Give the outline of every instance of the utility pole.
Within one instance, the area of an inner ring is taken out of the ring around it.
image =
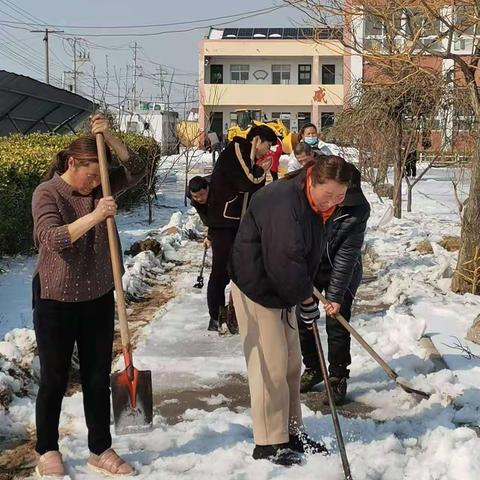
[[[45,34],[43,39],[45,46],[45,63],[46,61],[45,67],[46,75],[45,80],[47,84],[50,84],[49,77],[49,34],[54,33],[64,33],[64,31],[56,30],[50,30],[47,28],[44,30],[32,30],[29,32],[34,33],[43,33]]]
[[[77,53],[77,44],[81,38],[75,37],[72,39],[67,39],[72,49],[73,53],[73,70],[70,72],[64,72],[71,74],[73,82],[72,89],[73,93],[77,93],[77,83],[78,75],[83,73],[79,71],[79,64],[83,64],[90,61],[90,54],[83,48],[81,48],[81,52]]]
[[[129,47],[133,49],[133,60],[134,64],[133,69],[133,110],[135,110],[137,101],[137,52],[138,46],[136,40],[133,47]]]
[[[96,100],[96,72],[95,65],[93,65],[92,68],[92,73],[93,89],[92,87],[93,95],[93,104],[95,104]]]
[[[77,58],[76,49],[77,39],[78,38],[74,37],[73,44],[73,92],[77,94]]]

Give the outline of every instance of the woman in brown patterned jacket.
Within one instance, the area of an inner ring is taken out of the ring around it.
[[[88,428],[89,466],[111,475],[132,475],[133,468],[122,460],[111,447],[109,374],[111,369],[114,315],[113,282],[105,218],[116,215],[115,197],[138,182],[145,175],[146,165],[138,156],[132,154],[121,141],[110,132],[106,119],[97,114],[91,120],[91,136],[81,137],[72,142],[68,148],[58,153],[44,182],[39,185],[33,194],[32,211],[34,222],[34,239],[39,251],[39,258],[33,281],[33,320],[38,346],[41,370],[40,384],[36,403],[37,451],[39,455],[37,473],[42,477],[65,475],[65,470],[58,446],[58,430],[62,399],[66,389],[73,348],[77,343],[86,422]],[[113,197],[102,198],[95,134],[103,133],[107,147],[107,158],[111,157],[110,148],[114,151],[122,167],[110,173]]]

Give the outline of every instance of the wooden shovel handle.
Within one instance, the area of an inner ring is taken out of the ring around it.
[[[121,337],[121,342],[124,349],[130,350],[130,336],[129,332],[125,300],[122,281],[122,272],[121,259],[117,231],[114,216],[106,218],[109,245],[115,291]],[[99,133],[96,136],[96,141],[99,164],[102,189],[104,197],[111,196],[111,189],[108,171],[108,166],[104,139],[103,134]]]

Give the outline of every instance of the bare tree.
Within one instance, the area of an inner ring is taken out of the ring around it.
[[[209,89],[208,98],[201,96],[197,98],[197,90],[184,85],[184,102],[185,107],[184,114],[184,122],[180,123],[179,140],[179,144],[183,149],[180,155],[184,158],[185,188],[184,204],[187,205],[188,184],[190,172],[197,167],[199,160],[199,153],[203,151],[202,147],[205,145],[207,136],[210,129],[214,113],[219,104],[222,94],[223,96],[224,88],[221,84],[211,84]],[[204,131],[199,130],[199,118],[188,121],[188,106],[195,102],[202,103],[204,107],[208,106],[208,111],[204,108],[205,115],[204,122]]]
[[[480,60],[480,5],[478,0],[447,1],[443,0],[311,0],[296,1],[284,0],[303,11],[313,26],[331,26],[332,22],[343,22],[344,34],[340,39],[349,54],[358,54],[384,76],[394,77],[400,66],[408,65],[419,71],[424,70],[427,63],[437,62],[440,70],[447,66],[445,73],[453,89],[464,88],[468,93],[470,107],[476,120],[475,135],[480,134],[480,92],[476,78]],[[465,267],[474,260],[480,241],[480,145],[478,141],[472,155],[472,161],[469,197],[462,220],[461,244],[456,272],[452,284],[452,290],[459,292],[471,291],[471,284],[466,280]],[[395,168],[398,175],[400,162],[397,157]],[[478,287],[474,293],[480,293]]]

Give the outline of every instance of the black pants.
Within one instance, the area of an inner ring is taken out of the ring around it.
[[[272,181],[274,181],[278,180],[278,172],[275,172],[271,171],[270,173],[272,177]]]
[[[350,334],[340,324],[337,320],[332,317],[326,316],[326,328],[328,339],[328,353],[329,375],[337,377],[349,377],[349,371],[347,367],[351,364],[350,347]],[[311,369],[320,370],[320,366],[313,333],[312,330],[308,330],[299,317],[299,311],[297,306],[297,318],[303,361],[306,368]],[[340,312],[348,322],[351,317],[351,307],[354,299],[348,290],[346,291]]]
[[[58,428],[62,401],[66,390],[73,349],[76,341],[79,356],[85,418],[88,429],[88,446],[91,452],[100,454],[111,446],[110,423],[110,394],[109,377],[111,369],[114,320],[114,302],[113,291],[97,299],[84,302],[62,302],[51,300],[40,299],[40,282],[37,274],[33,282],[33,298],[34,302],[33,319],[39,354],[41,372],[39,389],[36,402],[36,417],[37,439],[36,450],[40,455],[51,450],[58,450]]]
[[[209,228],[209,237],[212,243],[212,268],[209,279],[207,291],[207,300],[209,313],[211,318],[218,319],[219,312],[219,308],[225,305],[225,289],[230,280],[227,269],[228,262],[237,231],[238,230],[230,228],[220,229]]]
[[[405,169],[406,167],[406,176],[411,178],[415,178],[416,176],[416,161],[407,161],[406,164]]]

